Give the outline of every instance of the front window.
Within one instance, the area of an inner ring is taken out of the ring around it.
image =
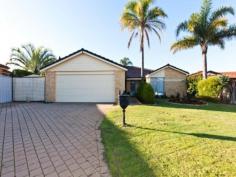
[[[151,84],[154,90],[155,95],[162,96],[164,95],[164,78],[162,77],[154,77],[156,78],[151,78]]]

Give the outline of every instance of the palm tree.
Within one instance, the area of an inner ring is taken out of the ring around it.
[[[146,38],[147,42],[147,43],[150,48],[150,41],[149,34],[150,32],[154,32],[159,39],[160,40],[161,38],[159,32],[165,29],[165,23],[161,20],[166,17],[168,16],[166,14],[161,8],[157,7],[151,7],[153,4],[153,0],[133,0],[128,2],[124,9],[123,13],[120,20],[123,29],[126,28],[132,33],[128,43],[128,49],[133,39],[134,38],[139,36],[140,40],[140,50],[142,54],[142,62],[141,73],[141,77],[144,78],[144,44]]]
[[[124,58],[120,60],[120,63],[125,66],[132,66],[133,64],[128,57],[124,57]]]
[[[29,71],[35,74],[40,74],[40,68],[45,66],[56,60],[55,56],[53,54],[50,50],[43,47],[35,48],[34,45],[30,44],[26,44],[28,45],[23,45],[19,48],[13,48],[11,53],[10,62],[9,61],[8,65],[14,65],[19,67],[27,71]]]
[[[203,66],[203,78],[206,79],[207,77],[207,57],[208,47],[211,46],[216,45],[223,49],[224,49],[225,45],[225,40],[230,39],[236,35],[236,25],[229,25],[226,16],[228,14],[234,15],[234,9],[231,7],[222,7],[212,12],[212,0],[203,0],[203,4],[199,13],[193,13],[189,19],[179,24],[177,28],[176,34],[177,38],[180,34],[180,32],[186,32],[189,34],[176,42],[171,46],[171,50],[175,53],[180,50],[192,48],[198,45],[200,45],[202,53],[204,65]]]

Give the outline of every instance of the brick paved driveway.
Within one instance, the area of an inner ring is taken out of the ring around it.
[[[13,103],[0,105],[0,176],[5,177],[45,176],[61,176],[68,177],[73,176],[77,177],[82,176],[89,176],[94,177],[105,176],[109,176],[107,167],[103,160],[102,146],[100,140],[100,131],[97,129],[103,117],[101,111],[108,107],[106,106],[100,106],[99,109],[96,105],[90,104],[65,104],[23,103]]]

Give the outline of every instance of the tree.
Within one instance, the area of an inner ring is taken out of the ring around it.
[[[133,64],[130,60],[129,58],[125,57],[124,58],[120,60],[120,63],[125,66],[132,66]]]
[[[35,48],[34,45],[30,44],[26,44],[28,45],[23,45],[19,48],[13,48],[11,53],[10,62],[9,61],[8,65],[14,65],[19,67],[27,71],[29,71],[35,74],[40,74],[40,68],[41,68],[47,65],[56,60],[55,56],[53,54],[50,50],[43,47]]]
[[[150,32],[154,32],[159,39],[160,41],[161,39],[159,32],[160,33],[164,28],[165,30],[165,23],[161,20],[166,17],[168,16],[166,14],[161,8],[157,7],[151,7],[153,4],[153,0],[132,0],[127,3],[125,7],[122,15],[120,21],[123,28],[123,29],[127,29],[132,33],[128,42],[128,49],[133,39],[134,38],[139,36],[140,40],[140,50],[142,54],[142,62],[141,73],[141,77],[144,78],[144,44],[146,38],[149,48],[150,46],[150,41],[149,34]]]
[[[200,12],[192,14],[189,19],[179,24],[176,31],[177,38],[181,32],[187,32],[188,34],[181,39],[176,42],[171,46],[171,50],[175,53],[180,50],[192,48],[198,45],[200,45],[202,53],[203,61],[203,78],[206,79],[207,77],[207,54],[209,46],[217,45],[223,50],[225,46],[225,39],[232,39],[232,37],[236,36],[236,25],[229,25],[228,20],[225,16],[229,14],[234,15],[234,9],[231,7],[222,7],[212,12],[212,0],[203,0],[203,3]]]

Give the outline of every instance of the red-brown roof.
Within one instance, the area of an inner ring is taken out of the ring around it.
[[[222,74],[232,79],[236,79],[236,71],[232,71],[234,72],[222,72]]]
[[[0,64],[0,68],[6,69],[6,70],[10,69],[8,66]]]
[[[217,75],[224,75],[230,78],[231,79],[236,79],[236,71],[228,72],[222,72],[208,71],[208,76]],[[198,72],[193,73],[188,76],[195,76],[203,74],[202,73],[202,71],[198,71]]]

